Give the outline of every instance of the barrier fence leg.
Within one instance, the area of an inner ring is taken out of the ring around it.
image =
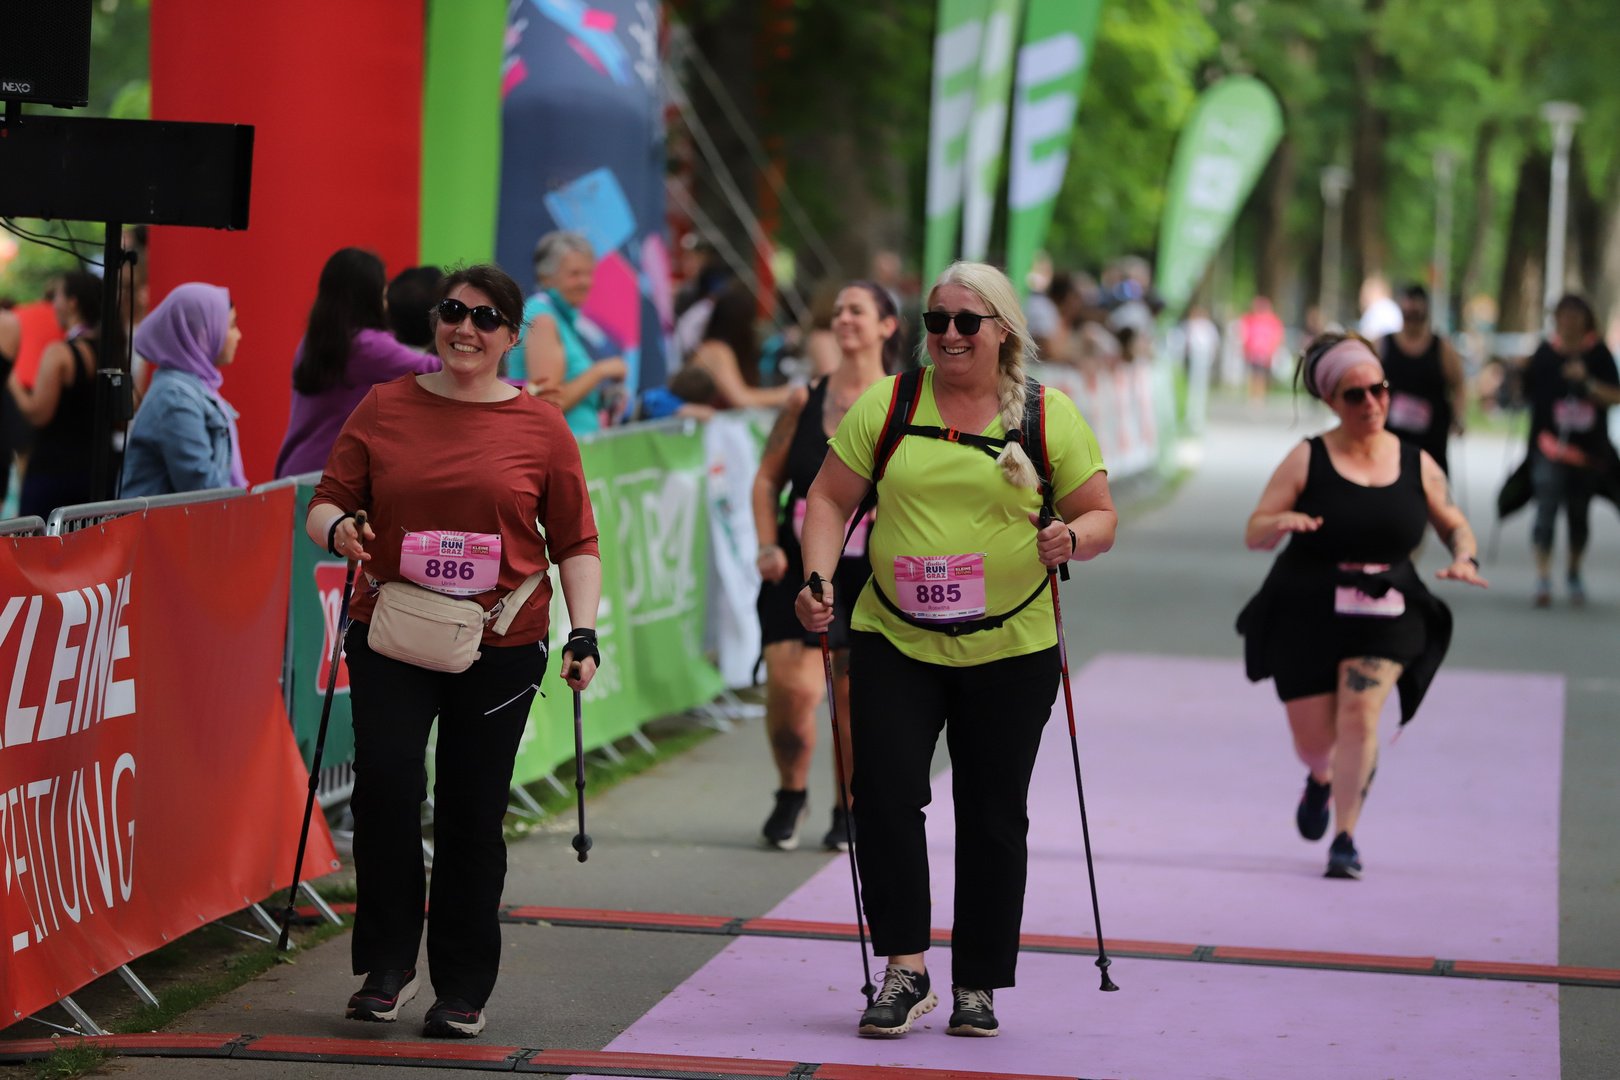
[[[614,765],[624,765],[625,759],[622,754],[612,742],[607,742],[597,749]]]
[[[76,1004],[70,996],[63,996],[58,1002],[84,1033],[88,1035],[99,1036],[108,1034]]]
[[[259,903],[252,903],[249,909],[256,920],[274,937],[280,935],[281,927],[263,908]],[[289,941],[287,948],[291,950],[293,946]]]
[[[557,793],[572,798],[573,792],[565,785],[552,773],[545,773],[543,778]]]
[[[543,819],[546,815],[543,808],[526,789],[522,784],[512,784],[510,790],[511,794],[517,799],[521,806],[515,809],[538,820]]]
[[[144,1005],[154,1008],[159,1007],[159,1001],[156,996],[132,970],[128,965],[121,965],[117,970],[118,974]]]
[[[638,728],[631,733],[631,737],[642,751],[650,755],[656,754],[656,745]]]
[[[302,894],[308,897],[324,918],[336,925],[342,925],[342,920],[308,881],[300,883],[299,890]]]

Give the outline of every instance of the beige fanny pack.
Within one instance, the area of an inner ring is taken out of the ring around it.
[[[475,600],[448,596],[408,582],[383,582],[372,614],[367,642],[372,650],[382,655],[433,671],[459,673],[468,669],[478,658],[480,645],[486,624],[499,636],[505,636],[516,616],[545,575],[537,571],[486,612]]]

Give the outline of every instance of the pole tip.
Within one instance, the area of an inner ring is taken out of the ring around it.
[[[1111,980],[1107,969],[1111,966],[1111,960],[1105,956],[1100,956],[1095,962],[1100,970],[1101,978],[1101,983],[1099,988],[1101,992],[1111,992],[1118,991],[1119,987]]]
[[[578,860],[581,864],[587,861],[588,853],[592,847],[592,840],[589,835],[582,832],[575,835],[572,840],[572,845],[578,854]]]

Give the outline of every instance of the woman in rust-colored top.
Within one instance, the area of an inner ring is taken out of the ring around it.
[[[428,959],[436,1000],[424,1017],[424,1036],[473,1037],[485,1027],[484,1008],[495,982],[502,944],[498,913],[506,866],[502,825],[515,755],[546,666],[551,588],[544,572],[555,562],[572,624],[561,673],[574,691],[587,687],[599,662],[594,629],[602,582],[595,525],[577,445],[558,409],[497,379],[498,364],[519,338],[523,298],[515,282],[497,267],[476,266],[454,272],[442,282],[433,321],[441,370],[376,385],[352,413],[335,443],[305,522],[309,536],[339,556],[360,559],[371,583],[404,582],[475,601],[488,612],[537,572],[540,581],[501,636],[487,620],[478,658],[464,671],[450,675],[384,656],[367,643],[378,590],[358,588],[346,642],[355,738],[354,856],[361,895],[352,945],[353,971],[366,982],[348,1001],[348,1018],[392,1023],[420,986],[416,964],[427,905]],[[435,873],[427,896],[419,833],[427,739],[436,717]],[[353,514],[361,509],[369,516],[360,536]]]

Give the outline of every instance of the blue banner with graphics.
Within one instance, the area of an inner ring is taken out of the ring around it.
[[[651,0],[514,0],[509,11],[502,88],[503,147],[496,260],[529,291],[534,290],[533,253],[537,239],[556,228],[580,232],[590,239],[598,260],[592,292],[580,311],[590,324],[585,335],[599,355],[622,355],[630,365],[630,391],[663,384],[667,375],[663,342],[673,323],[668,254],[664,228],[664,138],[660,76],[658,5]]]

